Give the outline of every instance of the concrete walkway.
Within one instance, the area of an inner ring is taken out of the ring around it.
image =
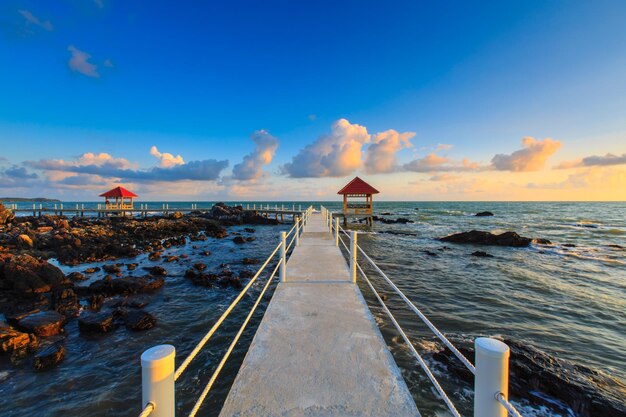
[[[321,214],[315,213],[311,217],[297,248],[293,252],[287,264],[287,282],[278,285],[219,416],[420,416],[415,403],[357,286],[350,282],[348,265],[327,229]]]

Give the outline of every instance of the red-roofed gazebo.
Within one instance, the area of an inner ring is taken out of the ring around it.
[[[368,225],[372,226],[373,204],[373,194],[377,194],[380,192],[359,177],[356,177],[340,190],[336,193],[343,195],[343,204],[344,224],[347,224],[347,217],[361,217],[365,215]],[[364,198],[365,202],[348,203],[348,198]]]
[[[133,209],[133,199],[139,196],[134,193],[120,186],[119,186],[99,195],[105,198],[105,209]],[[113,197],[115,202],[112,202],[108,199],[113,199]]]

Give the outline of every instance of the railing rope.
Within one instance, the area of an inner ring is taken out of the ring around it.
[[[176,381],[206,343],[208,341],[237,304],[260,275],[263,270],[269,262],[279,250],[282,244],[279,244],[270,255],[254,276],[242,290],[238,296],[233,301],[216,322],[209,331],[192,351],[182,364],[176,370],[175,379]]]
[[[385,280],[403,300],[422,320],[430,329],[457,357],[472,373],[475,373],[475,367],[471,363],[434,325],[430,321],[387,276],[362,249],[360,246],[358,249],[364,257],[370,264]]]
[[[194,406],[188,417],[194,417],[198,411],[203,402],[222,369],[228,358],[229,357],[251,318],[252,317],[276,273],[277,268],[284,263],[284,259],[282,259],[272,272],[258,297],[240,328],[217,367]]]
[[[423,358],[419,354],[386,305],[360,266],[356,264],[363,277],[387,315],[413,354],[443,400],[454,417],[462,417],[456,409],[454,405],[449,398],[435,377],[430,370]]]

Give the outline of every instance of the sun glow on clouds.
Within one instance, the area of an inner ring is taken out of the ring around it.
[[[168,168],[173,167],[177,165],[181,165],[185,163],[181,155],[174,156],[173,154],[169,153],[163,153],[159,152],[156,146],[152,146],[150,150],[150,154],[159,160],[159,166],[164,168]]]

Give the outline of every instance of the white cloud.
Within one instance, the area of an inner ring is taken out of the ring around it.
[[[357,124],[351,124],[347,119],[339,119],[332,125],[331,133],[320,137],[313,143],[300,150],[298,154],[292,158],[292,162],[285,164],[282,168],[282,172],[294,178],[315,177],[340,177],[348,175],[362,167],[362,146],[370,141],[370,136],[365,127]]]
[[[263,174],[263,167],[271,163],[279,144],[277,139],[264,130],[260,130],[255,132],[250,136],[256,145],[254,151],[244,157],[242,162],[233,166],[233,178],[237,180],[248,180],[259,179]]]
[[[71,54],[71,56],[68,62],[69,67],[74,71],[90,77],[98,78],[100,75],[95,64],[89,62],[91,55],[85,52],[78,49],[71,44],[68,48]]]
[[[498,170],[519,172],[536,171],[543,168],[547,159],[563,146],[560,142],[547,138],[543,140],[537,140],[531,137],[526,137],[522,139],[523,149],[518,150],[509,155],[503,154],[498,154],[493,157],[491,162],[494,169]]]
[[[379,133],[373,136],[372,144],[369,145],[366,152],[365,167],[366,172],[371,174],[380,173],[387,173],[396,171],[398,168],[396,155],[398,151],[412,146],[410,139],[415,136],[415,132],[410,132],[400,133],[392,129]]]
[[[33,15],[29,10],[21,9],[17,12],[24,17],[27,23],[36,25],[48,31],[53,31],[53,24],[49,21],[42,21],[37,17]]]
[[[150,154],[159,160],[159,166],[163,168],[170,168],[175,166],[184,164],[185,163],[181,155],[174,156],[173,154],[169,153],[162,153],[158,150],[156,146],[152,146],[150,150]]]

